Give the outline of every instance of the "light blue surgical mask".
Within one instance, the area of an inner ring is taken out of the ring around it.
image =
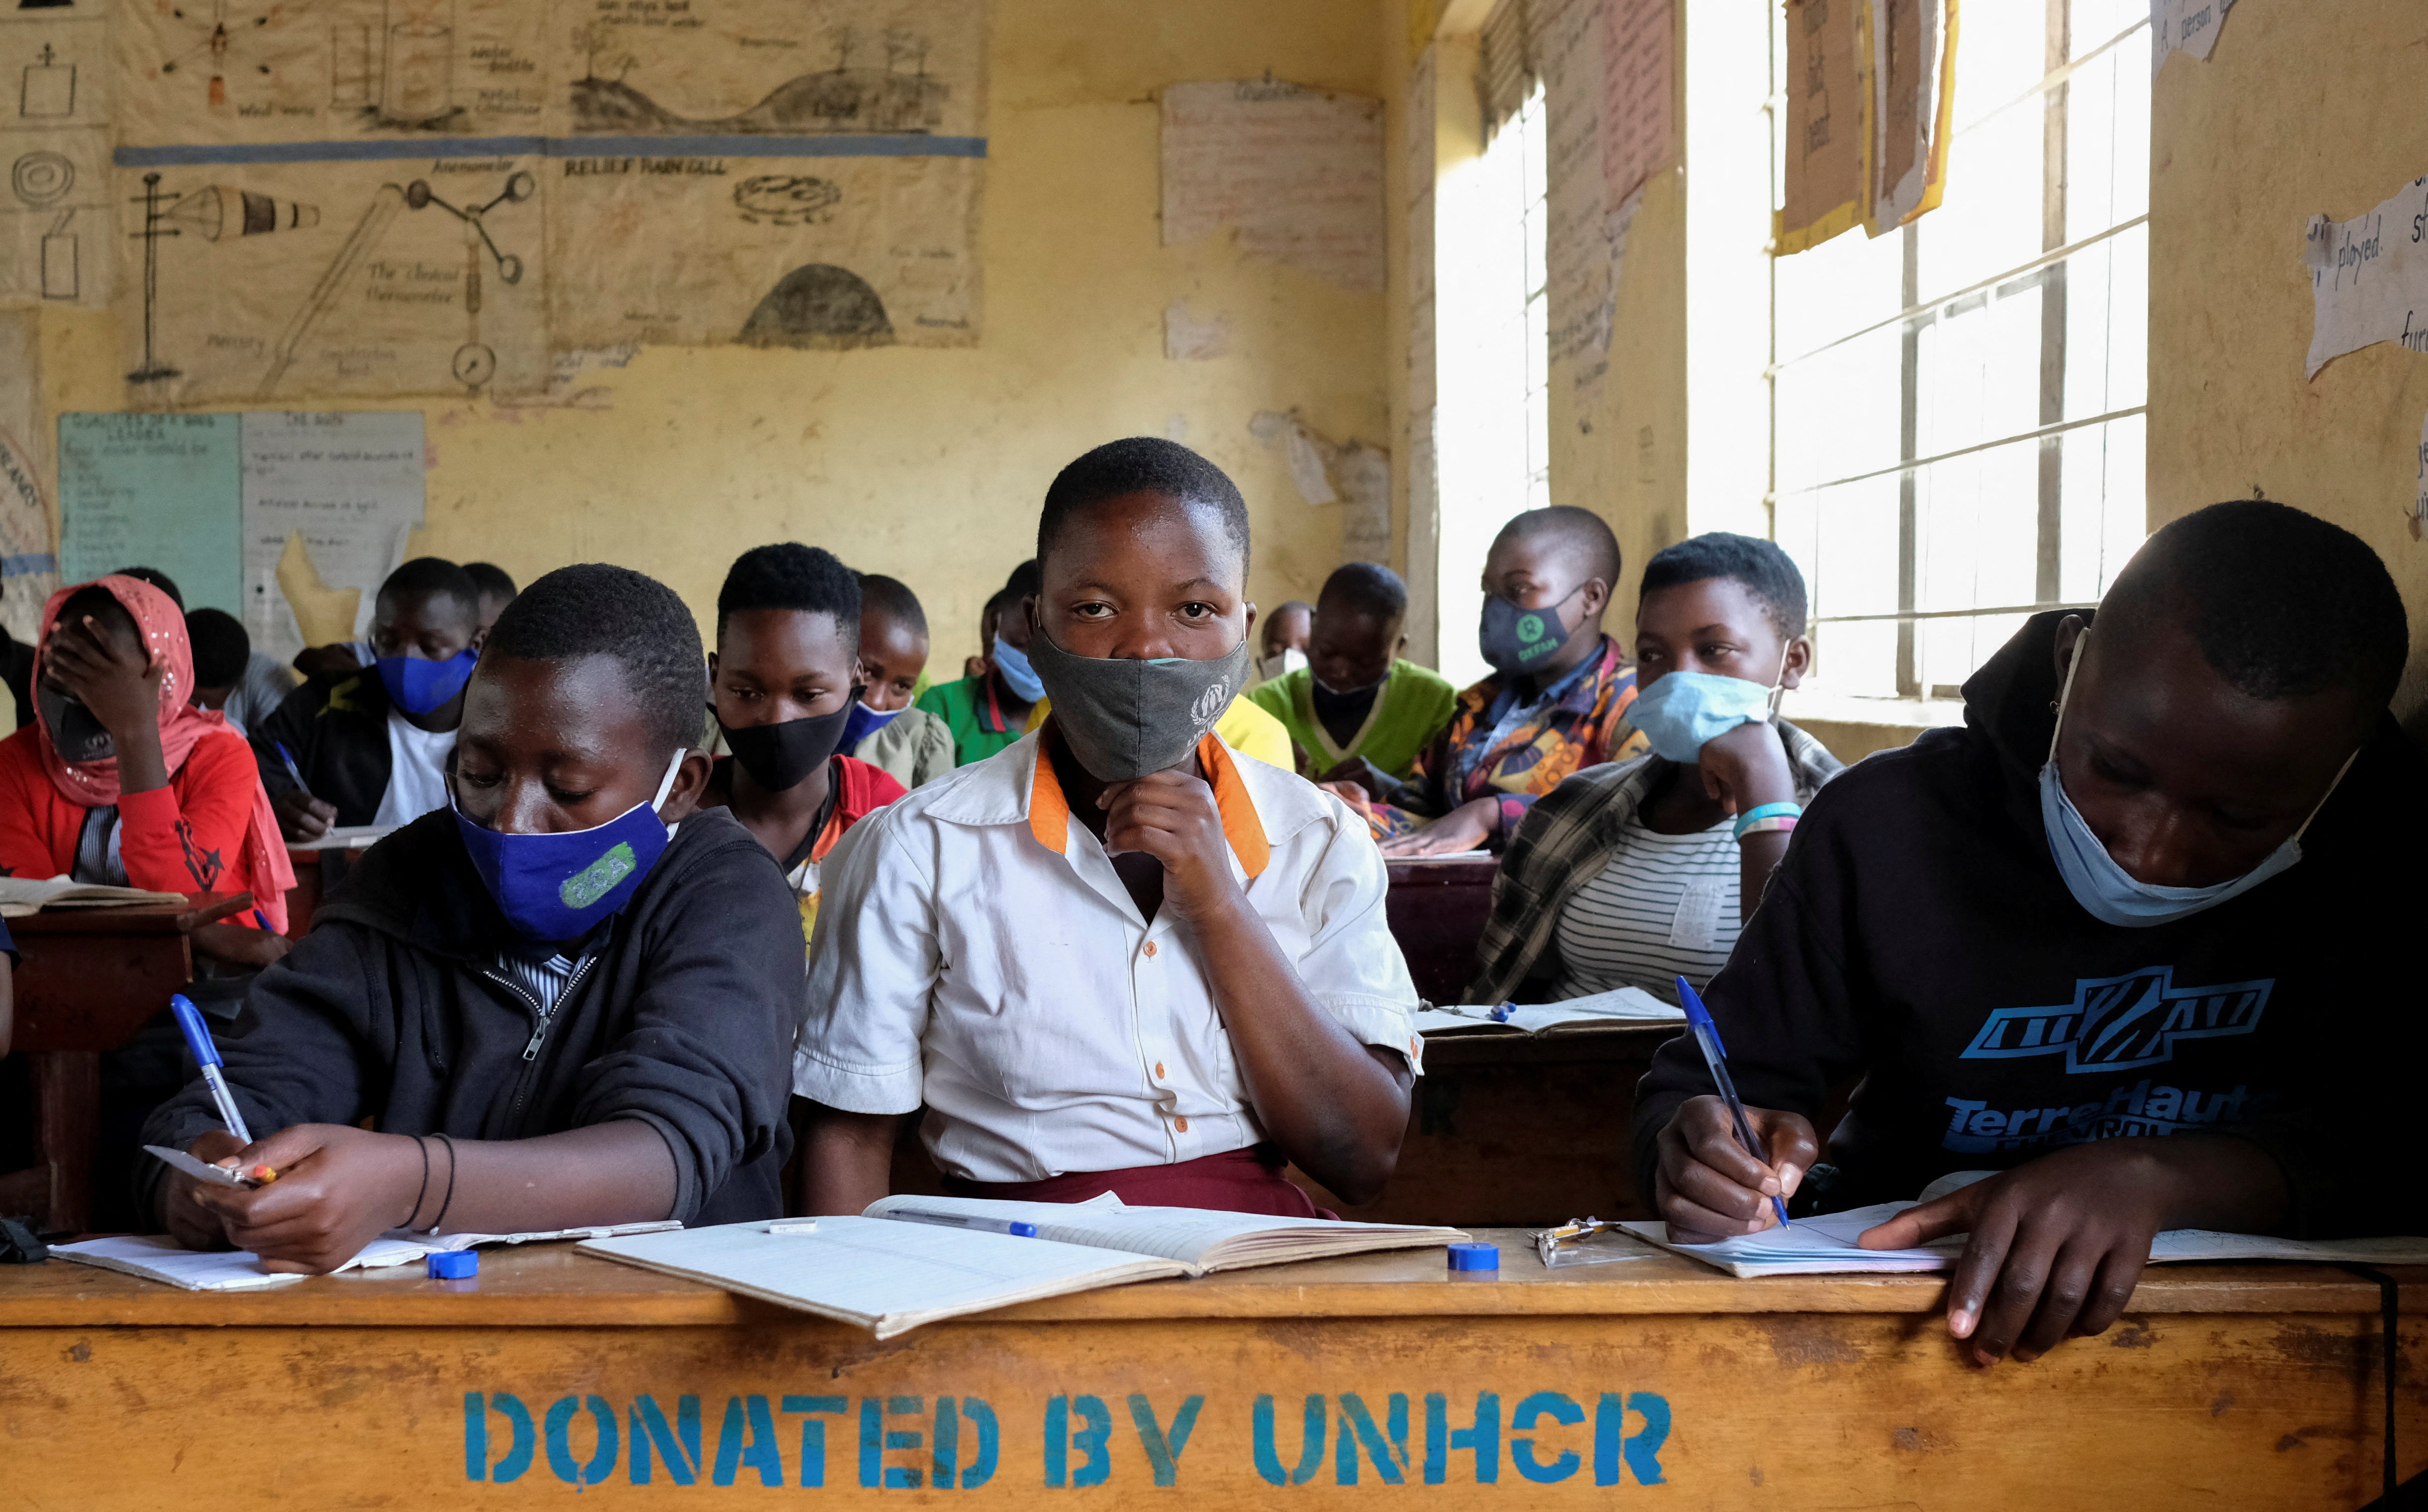
[[[1641,688],[1624,717],[1646,735],[1655,754],[1677,763],[1696,763],[1705,743],[1744,723],[1767,723],[1772,717],[1776,689],[1746,679],[1705,673],[1681,671],[1667,673]]]
[[[1025,703],[1035,705],[1046,692],[1025,651],[1010,644],[998,634],[993,643],[990,658],[992,664],[1009,689]]]
[[[2223,883],[2204,887],[2166,886],[2140,882],[2115,860],[2065,793],[2057,760],[2057,730],[2061,730],[2064,709],[2088,634],[2077,636],[2059,701],[2057,725],[2038,780],[2042,813],[2051,853],[2069,892],[2085,910],[2105,923],[2124,928],[2151,927],[2185,919],[2224,902],[2286,871],[2302,859],[2300,840],[2357,755],[2356,749],[2298,829],[2250,871]]]

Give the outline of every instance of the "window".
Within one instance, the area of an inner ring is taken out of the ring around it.
[[[2148,8],[2138,0],[2009,0],[1963,8],[1957,51],[1953,128],[1944,204],[1901,230],[1870,240],[1858,231],[1773,265],[1773,534],[1804,571],[1813,595],[1816,661],[1813,689],[1827,700],[1948,698],[2035,609],[2095,601],[2143,538],[2149,106]]]

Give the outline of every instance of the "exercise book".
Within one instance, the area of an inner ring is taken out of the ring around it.
[[[268,1272],[252,1251],[187,1251],[167,1236],[119,1236],[49,1246],[52,1257],[121,1272],[192,1291],[225,1292],[274,1287],[308,1278],[298,1274]],[[374,1270],[416,1263],[432,1254],[485,1246],[648,1233],[681,1227],[671,1220],[511,1234],[457,1233],[435,1236],[394,1229],[369,1244],[335,1271]]]
[[[1684,1024],[1682,1010],[1640,988],[1631,986],[1557,1002],[1496,1008],[1479,1005],[1423,1008],[1416,1015],[1416,1028],[1424,1035],[1511,1033],[1535,1034],[1616,1023]],[[1507,1013],[1505,1018],[1494,1018],[1496,1011]]]
[[[584,1243],[584,1253],[681,1276],[869,1329],[886,1339],[927,1323],[1020,1303],[1142,1280],[1396,1248],[1435,1246],[1465,1240],[1463,1231],[1443,1227],[1352,1223],[1096,1201],[1074,1205],[899,1195],[874,1203],[860,1216],[745,1223]],[[1018,1225],[1034,1234],[994,1231]]]

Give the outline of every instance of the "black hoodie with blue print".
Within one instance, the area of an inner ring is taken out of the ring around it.
[[[2421,992],[2412,973],[2428,763],[2386,719],[2305,835],[2300,864],[2223,904],[2176,921],[2136,930],[2103,924],[2073,900],[2049,853],[2036,785],[2054,730],[2056,611],[2036,616],[1965,685],[1966,723],[1856,764],[1814,798],[1759,910],[1706,996],[1745,1102],[1817,1118],[1829,1087],[1861,1075],[1846,1118],[1825,1137],[1839,1176],[1826,1208],[1911,1197],[1940,1174],[2010,1167],[2064,1146],[2112,1136],[2234,1133],[2262,1145],[2283,1166],[2294,1199],[2289,1233],[2387,1232],[2422,1182],[2397,1131],[2423,1047]],[[1632,1145],[1642,1193],[1652,1194],[1658,1135],[1684,1098],[1714,1090],[1694,1041],[1682,1036],[1662,1049],[1638,1091]]]

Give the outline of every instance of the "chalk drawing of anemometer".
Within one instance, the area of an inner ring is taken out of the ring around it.
[[[466,254],[464,302],[468,327],[468,341],[455,351],[451,367],[455,379],[475,392],[488,384],[496,372],[496,354],[481,338],[481,316],[483,305],[483,251],[495,261],[498,279],[508,286],[519,284],[524,268],[521,258],[500,251],[488,233],[485,216],[501,204],[521,203],[535,193],[536,180],[528,171],[511,173],[500,193],[484,203],[458,206],[437,197],[425,181],[416,180],[405,190],[405,204],[416,210],[435,206],[456,218],[463,225]]]

